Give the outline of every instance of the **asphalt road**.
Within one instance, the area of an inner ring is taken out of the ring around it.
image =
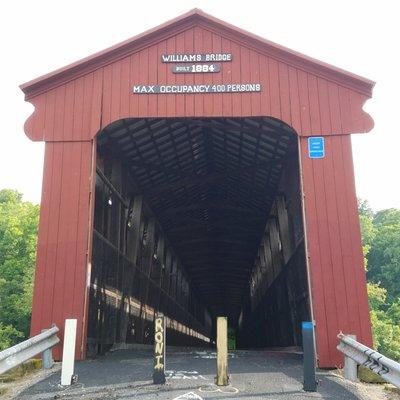
[[[302,391],[302,362],[301,355],[263,351],[237,351],[230,353],[229,362],[230,387],[217,387],[214,383],[216,367],[215,353],[209,350],[177,349],[167,351],[167,383],[163,385],[153,385],[151,380],[152,364],[151,350],[118,350],[98,359],[76,363],[77,382],[68,388],[59,386],[60,372],[55,373],[21,393],[17,398],[22,400],[57,399],[137,399],[141,400],[226,399],[256,400],[261,399],[335,399],[346,400],[361,399],[350,385],[345,386],[344,381],[327,371],[319,371],[317,377],[319,381],[318,392],[314,393]]]

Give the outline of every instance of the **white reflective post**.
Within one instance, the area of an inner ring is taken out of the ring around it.
[[[66,386],[71,385],[74,372],[75,346],[76,339],[77,319],[66,319],[65,322],[64,340],[63,349],[62,370],[61,375],[61,385]]]

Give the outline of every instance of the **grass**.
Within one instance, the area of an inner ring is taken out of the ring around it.
[[[42,365],[42,361],[39,359],[31,359],[0,376],[0,383],[6,383],[15,381],[19,379],[36,370],[40,369]],[[0,387],[0,394],[2,394],[1,391],[2,390]]]

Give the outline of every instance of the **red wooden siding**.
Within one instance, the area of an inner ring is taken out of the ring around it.
[[[372,119],[361,109],[368,96],[351,89],[280,61],[269,55],[242,45],[235,40],[224,37],[202,27],[194,27],[74,80],[52,89],[29,100],[35,107],[35,113],[27,120],[26,131],[31,140],[59,141],[70,140],[88,140],[97,135],[100,117],[103,127],[118,119],[138,116],[142,117],[223,116],[271,116],[283,120],[297,131],[299,135],[322,135],[364,132],[372,129]],[[163,84],[167,83],[188,84],[215,84],[230,83],[261,82],[262,93],[201,94],[182,94],[134,95],[131,88],[135,84]],[[160,55],[165,52],[172,53],[219,52],[223,50],[232,52],[234,61],[221,63],[222,72],[213,74],[173,74],[170,70],[170,65],[161,63]],[[75,112],[79,112],[79,123],[71,131],[70,124]],[[331,122],[332,131],[318,123],[321,117]]]
[[[82,327],[83,322],[87,267],[87,256],[89,225],[89,216],[90,182],[92,158],[92,142],[50,142],[46,144],[38,245],[31,331],[32,335],[40,333],[41,329],[50,327],[52,323],[57,324],[63,336],[64,320],[67,318],[78,318],[77,357],[82,358],[81,345],[84,337]],[[56,357],[60,357],[60,348],[57,348]]]
[[[321,366],[334,366],[341,362],[336,348],[338,330],[355,333],[363,343],[372,344],[352,164],[350,133],[369,131],[373,125],[372,119],[361,109],[368,97],[372,84],[324,65],[291,53],[246,34],[209,17],[199,16],[195,14],[183,18],[182,26],[166,25],[156,31],[110,51],[109,60],[106,53],[73,66],[69,75],[68,68],[49,78],[43,78],[43,88],[40,79],[22,86],[35,109],[34,114],[26,121],[25,132],[34,141],[46,141],[45,162],[32,321],[32,335],[54,323],[62,328],[65,317],[78,318],[78,335],[77,358],[85,357],[85,289],[90,248],[91,212],[90,194],[93,139],[100,130],[115,120],[132,117],[226,117],[269,116],[281,119],[296,130],[300,137],[301,158],[305,200],[307,237],[314,314],[316,319],[318,352]],[[131,93],[133,84],[192,84],[262,83],[261,93],[141,95]],[[160,63],[162,53],[232,52],[234,61],[221,63],[221,73],[196,75],[172,74],[169,64]],[[307,136],[326,135],[326,158],[312,161],[307,154]]]
[[[307,138],[300,138],[302,172],[303,176],[306,228],[313,308],[316,325],[318,353],[321,368],[341,364],[342,360],[340,353],[336,350],[337,340],[336,336],[339,331],[356,334],[359,340],[369,346],[373,345],[369,321],[369,315],[363,259],[355,190],[350,136],[330,136],[325,139],[327,156],[323,159],[312,159],[308,158]]]

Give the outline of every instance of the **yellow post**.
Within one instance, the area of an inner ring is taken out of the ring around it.
[[[218,386],[228,386],[228,352],[227,329],[227,317],[217,317],[217,382],[216,382]]]

